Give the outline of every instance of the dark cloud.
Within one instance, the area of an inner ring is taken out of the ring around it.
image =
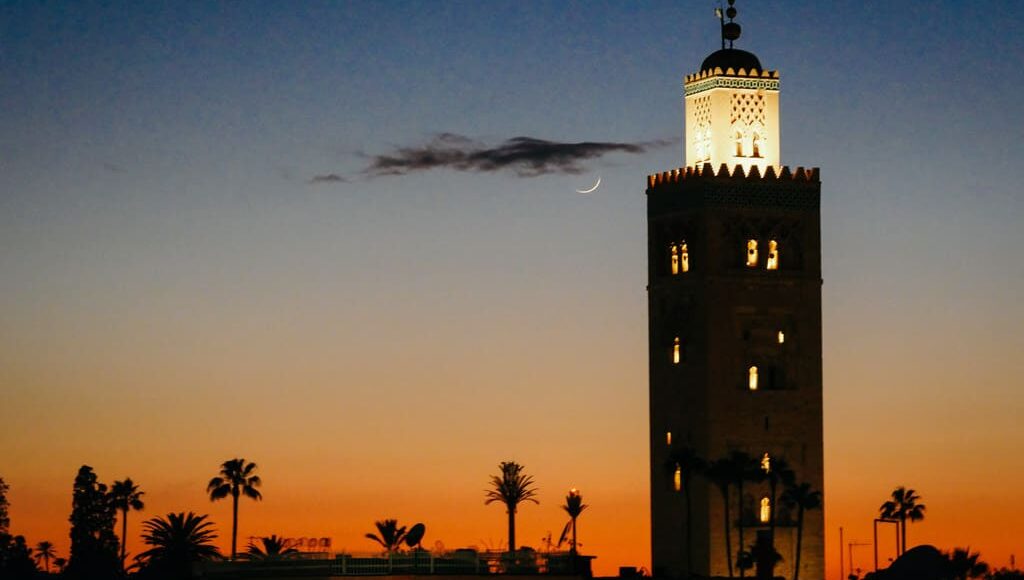
[[[418,147],[399,147],[391,153],[371,156],[369,165],[363,173],[371,177],[398,175],[440,168],[447,168],[459,171],[492,172],[508,169],[520,177],[531,177],[550,173],[579,174],[586,171],[582,162],[599,158],[612,153],[640,154],[649,150],[671,145],[676,141],[664,140],[641,142],[592,142],[562,143],[527,137],[511,138],[496,146],[489,146],[460,135],[445,133],[437,136],[425,145]]]
[[[348,180],[340,175],[335,173],[329,173],[331,174],[316,175],[309,180],[308,183],[313,184],[340,183],[348,182]]]

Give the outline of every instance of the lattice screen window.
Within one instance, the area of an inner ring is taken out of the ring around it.
[[[693,117],[692,121],[695,128],[693,136],[694,142],[694,148],[697,159],[694,161],[701,163],[711,160],[711,107],[710,96],[696,97],[693,102]]]

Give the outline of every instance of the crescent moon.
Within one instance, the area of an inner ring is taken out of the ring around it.
[[[577,189],[576,192],[582,194],[586,194],[591,193],[598,189],[601,183],[601,179],[599,175],[596,183],[592,187],[588,189],[582,189],[584,190]]]

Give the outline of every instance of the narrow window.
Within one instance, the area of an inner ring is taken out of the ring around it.
[[[761,152],[761,142],[760,135],[755,133],[752,138],[752,157],[757,158],[762,157]]]
[[[749,390],[753,391],[758,389],[758,366],[751,366],[748,370],[748,382]]]
[[[666,432],[666,441],[667,445],[671,446],[672,444],[672,435],[671,431],[667,431],[669,432]]]
[[[681,348],[680,337],[675,337],[673,345],[673,354],[672,356],[674,364],[679,364],[681,359]]]
[[[769,453],[765,452],[761,459],[760,465],[763,472],[767,474],[771,472],[771,459]]]
[[[735,157],[744,157],[743,146],[743,134],[737,131],[735,134]]]
[[[747,247],[746,264],[749,267],[756,267],[758,263],[758,254],[757,241],[753,239],[749,239],[747,243]]]
[[[769,497],[766,496],[761,498],[760,504],[760,508],[759,519],[761,523],[769,523],[771,516],[771,501]]]
[[[767,268],[769,270],[778,270],[778,259],[779,259],[777,242],[774,240],[770,240],[768,249]]]
[[[777,333],[777,340],[778,344],[784,344],[785,340],[785,334],[783,330],[779,330]]]
[[[677,464],[674,472],[673,479],[673,487],[674,491],[678,492],[682,490],[682,476],[681,467]]]
[[[688,245],[684,240],[679,246],[679,267],[682,272],[688,272],[689,268],[688,257]]]
[[[674,242],[671,246],[671,273],[674,275],[679,274],[680,265],[679,262],[679,248]]]

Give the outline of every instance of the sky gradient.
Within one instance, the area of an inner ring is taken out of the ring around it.
[[[212,514],[225,547],[230,537],[230,504],[209,504],[204,486],[223,460],[241,456],[260,465],[265,501],[242,505],[239,535],[332,536],[335,549],[370,552],[373,521],[387,517],[428,526],[424,545],[499,547],[505,538],[503,509],[484,505],[483,488],[501,460],[516,459],[537,479],[541,504],[521,508],[517,540],[535,547],[565,524],[559,505],[568,487],[579,487],[591,508],[580,518],[580,542],[603,575],[623,565],[649,566],[645,175],[684,165],[682,79],[719,45],[712,2],[109,3],[11,2],[0,5],[0,332],[0,474],[10,485],[12,532],[51,542],[66,556],[71,483],[80,464],[92,465],[103,482],[130,477],[145,491],[146,511],[131,516],[129,550],[137,553],[140,521],[175,510]],[[827,554],[830,578],[838,577],[838,527],[848,540],[871,541],[871,519],[894,486],[917,488],[928,508],[926,521],[910,526],[908,541],[971,547],[996,567],[1024,557],[1024,506],[1014,499],[1023,476],[1024,277],[1020,94],[1024,91],[1024,3],[755,2],[738,1],[743,47],[781,74],[782,163],[821,167]],[[578,172],[524,176],[511,169],[426,169],[385,176],[369,170],[377,156],[422,146],[445,132],[492,146],[519,136],[561,142],[656,143],[640,153],[617,151],[582,161]],[[871,548],[856,549],[857,565],[867,567]],[[601,176],[602,186],[591,195],[575,194]]]

